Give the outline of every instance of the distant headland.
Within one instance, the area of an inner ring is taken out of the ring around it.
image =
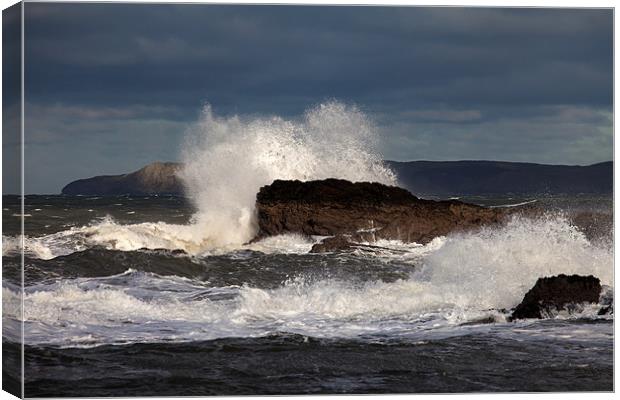
[[[102,195],[106,196],[123,195],[152,195],[156,194],[183,195],[183,185],[177,173],[181,168],[183,164],[171,162],[154,162],[136,171],[130,173],[118,175],[103,175],[74,181],[68,184],[62,189],[61,193],[67,195]]]
[[[483,161],[411,161],[407,162],[385,161],[397,175],[400,185],[419,196],[437,196],[511,194],[523,195],[546,194],[611,194],[613,190],[613,162],[609,161],[586,166],[552,165],[515,162]],[[120,175],[106,175],[76,180],[66,185],[60,193],[68,195],[184,195],[183,183],[177,174],[182,167],[182,163],[166,162],[154,162],[134,172]]]

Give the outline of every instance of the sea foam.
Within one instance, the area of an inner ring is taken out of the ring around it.
[[[27,336],[30,343],[45,343],[65,346],[162,341],[210,340],[223,337],[260,336],[277,332],[296,333],[315,337],[364,338],[396,337],[411,339],[460,334],[470,328],[453,328],[483,319],[503,322],[506,315],[501,309],[509,309],[517,305],[539,277],[565,273],[598,276],[604,285],[612,286],[613,254],[610,247],[592,244],[565,219],[555,216],[535,220],[515,218],[505,226],[439,238],[425,246],[411,245],[413,272],[408,278],[390,282],[312,278],[302,275],[292,277],[277,288],[263,288],[247,286],[211,287],[201,281],[130,270],[118,276],[74,279],[28,287],[24,299]],[[11,287],[4,287],[2,296],[7,304],[18,294]],[[408,245],[398,244],[396,256],[400,262],[408,262],[402,253]],[[385,252],[378,259],[367,254],[369,267],[387,256]],[[596,307],[586,311],[587,316],[596,318]]]

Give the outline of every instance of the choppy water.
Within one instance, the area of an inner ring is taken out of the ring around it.
[[[537,220],[515,219],[504,227],[439,238],[425,246],[385,241],[377,244],[383,249],[359,250],[352,254],[306,254],[317,239],[288,234],[249,245],[217,246],[203,240],[190,220],[195,210],[180,197],[91,197],[27,196],[25,214],[26,239],[24,316],[26,396],[88,396],[420,392],[613,390],[613,321],[611,316],[597,316],[598,306],[586,306],[571,314],[563,312],[548,320],[507,322],[505,317],[540,276],[568,273],[593,274],[600,278],[608,295],[613,291],[613,258],[611,242],[611,198],[535,198],[465,199],[496,207],[533,201],[554,212]],[[20,299],[19,204],[17,197],[3,197],[3,341],[6,367],[19,358]],[[599,232],[585,235],[564,216],[585,210],[597,212]],[[4,378],[12,378],[10,367]]]

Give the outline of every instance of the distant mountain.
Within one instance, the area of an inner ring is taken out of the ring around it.
[[[574,166],[488,161],[413,161],[407,162],[385,161],[396,172],[400,184],[417,196],[434,196],[443,197],[456,195],[531,194],[574,194],[579,193],[602,194],[611,194],[613,190],[613,165],[612,161],[586,166]],[[62,189],[62,193],[68,195],[116,195],[183,194],[183,184],[176,174],[183,164],[155,162],[137,171],[128,174],[96,177],[78,180],[70,183]]]
[[[417,161],[404,162],[386,161],[397,175],[400,183],[414,194],[421,196],[476,195],[487,194],[575,194],[579,193],[602,194],[611,194],[613,190],[613,161],[584,166],[551,165],[528,163],[485,161]]]
[[[62,194],[69,195],[123,195],[127,194],[134,195],[167,194],[181,194],[183,191],[182,183],[176,174],[180,169],[183,164],[168,162],[156,162],[146,166],[139,170],[131,173],[120,175],[116,175],[98,176],[90,178],[77,180],[70,183],[62,189]]]

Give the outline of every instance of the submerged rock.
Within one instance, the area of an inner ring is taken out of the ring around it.
[[[313,246],[310,252],[313,253],[320,253],[340,251],[346,251],[351,250],[355,243],[351,241],[349,237],[342,235],[338,235],[336,236],[327,238],[318,243]]]
[[[598,303],[601,292],[601,287],[600,280],[594,276],[568,275],[561,274],[551,277],[539,278],[533,288],[527,292],[522,302],[514,309],[511,319],[537,318],[540,319],[550,312],[557,310],[563,310],[568,308],[572,305],[583,303]]]
[[[310,252],[311,253],[342,252],[348,252],[356,250],[361,250],[365,252],[375,252],[388,251],[392,253],[404,252],[404,251],[378,246],[366,243],[368,240],[359,235],[335,235],[337,236],[327,238],[318,243],[314,244]]]
[[[315,252],[321,249],[348,248],[347,239],[336,235],[350,235],[353,241],[372,242],[379,239],[399,240],[406,242],[428,243],[435,237],[445,235],[451,232],[476,228],[488,224],[500,223],[509,212],[504,209],[491,209],[454,200],[446,201],[436,201],[419,199],[406,190],[398,187],[366,182],[353,183],[345,180],[333,179],[306,182],[276,180],[270,185],[262,187],[257,195],[256,205],[259,230],[256,240],[269,236],[288,233],[298,233],[308,235],[337,236],[326,240],[323,247],[315,246]]]

